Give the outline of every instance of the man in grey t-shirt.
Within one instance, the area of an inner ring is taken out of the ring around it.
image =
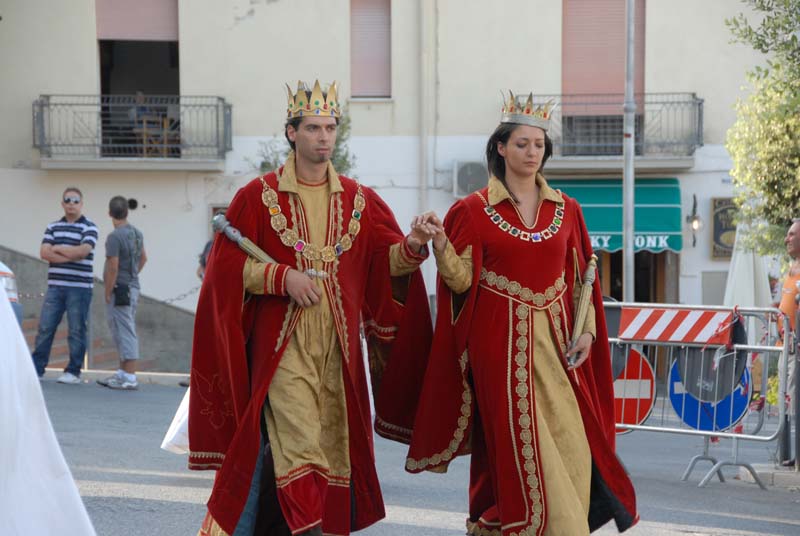
[[[136,362],[139,358],[138,340],[135,327],[135,317],[140,288],[138,275],[147,260],[142,233],[127,221],[128,211],[128,200],[121,196],[114,196],[109,203],[109,213],[115,230],[106,238],[106,259],[104,271],[105,296],[108,324],[115,342],[120,359],[120,367],[114,375],[106,379],[98,380],[99,384],[114,389],[137,389]]]

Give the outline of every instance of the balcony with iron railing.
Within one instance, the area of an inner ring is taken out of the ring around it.
[[[535,98],[535,104],[554,103],[549,134],[553,142],[554,157],[547,165],[550,171],[599,171],[619,169],[622,162],[624,94],[588,94],[584,95],[541,95]],[[692,93],[649,93],[635,95],[637,110],[635,116],[635,160],[637,169],[666,170],[686,169],[693,166],[695,149],[703,145],[703,100]]]
[[[224,169],[225,154],[232,149],[231,106],[222,97],[170,95],[42,95],[33,104],[33,144],[41,153],[43,168],[82,169],[216,170]]]

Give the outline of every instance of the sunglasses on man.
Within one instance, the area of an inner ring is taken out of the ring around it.
[[[66,204],[78,204],[81,202],[81,198],[77,196],[65,196],[62,201]]]

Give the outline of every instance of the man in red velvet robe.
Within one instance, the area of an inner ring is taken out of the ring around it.
[[[425,244],[431,236],[420,218],[415,219],[411,233],[404,238],[388,206],[373,191],[335,172],[330,162],[340,112],[334,84],[324,93],[317,82],[311,92],[302,84],[289,98],[286,134],[292,149],[283,168],[252,181],[237,193],[226,213],[227,220],[275,260],[267,264],[250,258],[226,237],[217,237],[211,252],[198,305],[193,348],[189,426],[191,470],[217,469],[218,473],[200,534],[345,535],[374,523],[385,515],[374,462],[371,415],[360,335],[362,327],[367,338],[376,412],[376,430],[385,437],[408,442],[431,337],[431,320],[419,265],[426,256]]]

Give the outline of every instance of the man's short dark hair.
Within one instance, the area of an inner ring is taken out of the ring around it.
[[[78,194],[81,198],[82,200],[83,196],[81,190],[78,188],[73,186],[69,186],[63,191],[62,196],[63,197],[69,192],[74,192]]]
[[[290,146],[292,150],[295,150],[295,143],[289,139],[288,132],[288,127],[292,126],[294,130],[298,130],[303,118],[301,117],[296,117],[287,119],[285,126],[285,137]]]
[[[123,220],[127,218],[128,214],[128,204],[127,199],[122,196],[115,196],[110,199],[109,205],[109,213],[112,218],[119,220]]]

